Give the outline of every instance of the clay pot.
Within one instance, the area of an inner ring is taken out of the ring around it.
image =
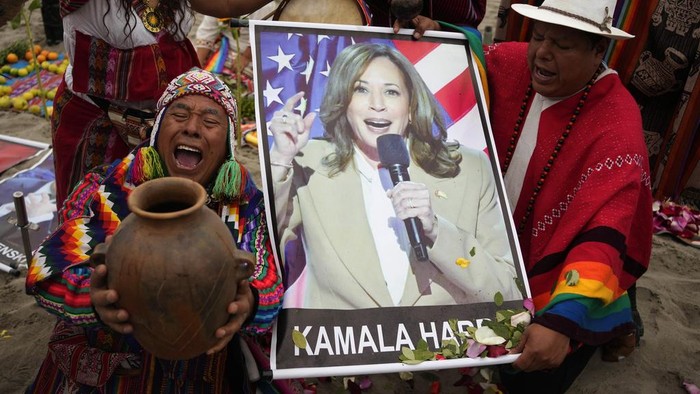
[[[128,205],[132,213],[122,221],[107,248],[105,259],[108,269],[108,287],[117,291],[119,296],[118,306],[127,310],[134,328],[133,335],[145,349],[161,359],[184,360],[200,355],[216,344],[215,331],[226,324],[230,317],[227,311],[227,305],[235,299],[238,282],[251,276],[255,260],[251,253],[238,250],[228,229],[215,212],[204,206],[207,196],[203,186],[186,178],[167,177],[146,182],[134,189],[128,199]]]

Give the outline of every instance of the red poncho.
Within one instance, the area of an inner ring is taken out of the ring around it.
[[[535,202],[520,238],[520,244],[537,313],[536,322],[565,334],[575,340],[592,345],[598,345],[632,329],[632,322],[626,290],[647,270],[651,249],[651,197],[648,159],[638,107],[617,76],[612,74],[601,78],[595,83]],[[491,102],[491,120],[501,167],[530,79],[526,58],[527,43],[505,43],[487,48],[486,55]],[[517,225],[525,215],[526,207],[539,178],[581,97],[581,92],[546,109],[541,114],[536,145],[525,175],[522,192],[514,209],[514,221]],[[576,280],[566,280],[567,274]]]

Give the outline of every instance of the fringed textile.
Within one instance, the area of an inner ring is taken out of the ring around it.
[[[220,168],[212,189],[212,197],[217,200],[226,203],[232,202],[240,196],[246,184],[247,184],[249,175],[246,169],[243,167],[234,159],[226,162]]]
[[[229,39],[225,35],[221,35],[221,39],[218,45],[218,49],[212,54],[204,67],[204,69],[213,73],[222,74],[224,71],[225,64],[229,56],[230,48],[229,43]]]
[[[137,149],[134,158],[133,163],[129,168],[129,173],[127,179],[127,181],[133,184],[140,184],[148,180],[164,177],[168,175],[166,167],[164,166],[159,154],[154,147],[146,146]]]

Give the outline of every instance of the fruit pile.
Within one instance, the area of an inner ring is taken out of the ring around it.
[[[34,72],[44,70],[61,76],[68,66],[69,62],[56,52],[46,50],[37,44],[30,48],[25,42],[19,41],[0,52],[0,102],[0,109],[11,109],[21,111],[27,111],[34,114],[42,115],[42,99],[46,100],[48,116],[53,111],[52,102],[55,96],[57,83],[51,84],[52,86],[45,86],[43,90],[36,87],[31,88],[31,79],[18,85],[14,82]],[[55,76],[50,80],[55,80],[61,77]],[[21,59],[18,53],[24,53]],[[13,86],[17,87],[17,91],[13,91]],[[41,76],[44,82],[45,77]]]
[[[69,63],[67,59],[62,59],[60,63],[55,62],[61,57],[58,52],[45,50],[39,45],[35,45],[30,49],[26,44],[24,45],[19,41],[0,53],[3,64],[0,68],[0,73],[14,77],[24,77],[28,75],[38,67],[60,75],[64,73]],[[22,58],[17,54],[27,47]]]
[[[46,98],[48,100],[53,100],[56,93],[56,88],[47,91],[34,88],[14,97],[11,97],[12,87],[4,85],[0,85],[0,109],[13,109],[21,111],[27,111],[34,114],[39,115],[41,114],[41,104],[28,104],[36,97]],[[52,106],[47,106],[47,111],[49,116],[51,115],[53,108]],[[4,78],[0,76],[0,83]]]

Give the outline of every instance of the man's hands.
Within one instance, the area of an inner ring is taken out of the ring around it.
[[[100,264],[95,267],[91,276],[90,296],[92,304],[101,321],[115,331],[122,334],[129,334],[133,332],[133,326],[128,323],[129,315],[125,309],[118,308],[115,304],[119,299],[119,296],[115,290],[107,288],[107,268],[105,264]]]
[[[527,327],[517,347],[511,350],[511,353],[522,353],[518,359],[512,364],[514,368],[527,372],[550,369],[559,367],[565,358],[569,351],[570,339],[565,335],[538,324],[534,323]]]
[[[427,30],[441,30],[441,27],[439,23],[432,19],[422,15],[419,15],[409,20],[402,20],[398,19],[394,22],[393,29],[396,34],[401,28],[409,28],[413,27],[415,29],[413,35],[413,39],[420,39]]]
[[[239,281],[237,293],[235,300],[228,305],[227,312],[232,316],[226,325],[218,329],[215,334],[219,341],[212,348],[207,351],[208,356],[224,349],[234,336],[241,328],[244,323],[253,311],[255,301],[248,279]]]
[[[116,305],[119,299],[117,291],[107,287],[108,268],[104,263],[105,249],[104,243],[95,248],[90,260],[94,268],[91,276],[90,293],[91,301],[96,313],[102,322],[116,332],[123,334],[133,334],[133,325],[129,323],[129,313]],[[255,299],[248,280],[244,279],[239,282],[234,301],[228,304],[227,313],[231,315],[226,325],[217,329],[214,335],[218,338],[218,342],[205,353],[209,355],[224,349],[252,313],[254,313]],[[111,241],[108,237],[107,242]]]

